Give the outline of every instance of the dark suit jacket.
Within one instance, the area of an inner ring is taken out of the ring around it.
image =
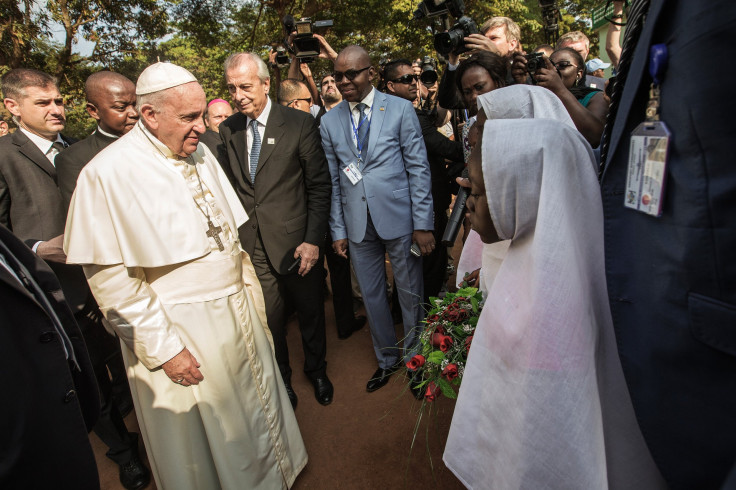
[[[219,159],[224,171],[236,190],[250,218],[239,230],[242,245],[249,254],[253,253],[257,237],[260,232],[269,261],[280,274],[288,274],[287,268],[294,262],[293,255],[295,248],[303,242],[323,247],[330,206],[331,182],[318,128],[311,114],[272,103],[263,138],[256,175],[255,187],[251,181],[246,137],[247,125],[246,116],[240,113],[235,114],[222,123],[219,128],[224,144],[220,149]]]
[[[72,195],[76,186],[77,179],[81,171],[88,162],[99,152],[117,139],[112,137],[106,136],[96,130],[92,135],[74,144],[56,156],[55,162],[58,184],[64,204],[65,214],[68,210]]]
[[[66,217],[66,210],[57,182],[57,171],[48,159],[22,131],[18,130],[11,136],[0,139],[0,219],[0,223],[8,228],[29,246],[37,241],[48,240],[64,233]],[[48,263],[60,281],[65,295],[73,311],[79,311],[86,303],[90,293],[81,267],[55,263]],[[64,139],[71,143],[77,140]]]
[[[736,459],[736,168],[734,158],[736,99],[724,90],[720,81],[736,78],[736,65],[721,62],[730,55],[736,19],[736,9],[730,1],[699,2],[652,0],[647,21],[636,49],[611,136],[608,162],[602,181],[605,228],[606,271],[611,306],[621,360],[643,434],[662,473],[673,488],[719,488]],[[672,131],[662,216],[657,218],[624,208],[624,193],[631,131],[644,119],[650,83],[647,64],[650,45],[665,42],[670,52],[669,63],[661,89],[661,117]],[[719,77],[705,77],[692,67],[694,62],[699,66],[719,66]]]
[[[70,487],[84,489],[99,488],[96,464],[87,434],[97,420],[100,405],[95,377],[83,341],[72,314],[64,300],[59,283],[45,263],[34,254],[4,227],[0,226],[0,241],[25,267],[43,290],[71,340],[81,372],[71,369],[49,315],[30,292],[0,265],[0,369],[7,374],[3,382],[5,394],[0,409],[0,489],[32,489]]]
[[[222,144],[222,140],[219,133],[209,129],[207,129],[204,133],[200,135],[199,141],[208,147],[212,153],[216,156],[218,155],[218,146]]]

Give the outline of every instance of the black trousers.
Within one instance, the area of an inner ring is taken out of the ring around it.
[[[256,240],[254,252],[251,258],[262,288],[265,302],[268,325],[274,340],[275,356],[284,381],[290,381],[292,372],[289,362],[289,353],[286,338],[286,327],[288,316],[287,303],[296,311],[300,329],[305,359],[304,372],[312,379],[322,376],[326,373],[326,346],[324,300],[324,258],[321,254],[315,265],[305,277],[299,276],[296,270],[290,274],[283,275],[276,272],[268,259],[260,235]]]
[[[332,292],[332,300],[335,316],[338,335],[344,335],[352,332],[353,321],[355,317],[353,307],[351,273],[349,259],[344,258],[336,254],[332,246],[332,241],[328,234],[324,246],[325,256],[330,275],[330,280]]]

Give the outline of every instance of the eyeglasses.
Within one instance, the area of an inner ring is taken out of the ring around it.
[[[372,67],[370,65],[358,70],[347,70],[345,73],[336,71],[332,73],[336,83],[342,82],[344,76],[347,80],[352,81],[362,72]]]
[[[406,85],[411,84],[415,82],[419,79],[419,75],[413,74],[407,74],[393,80],[391,80],[391,82],[395,83],[408,84]]]
[[[552,63],[555,68],[558,69],[563,69],[572,66],[574,66],[571,62],[567,61],[560,61],[556,63]]]
[[[298,101],[302,101],[307,102],[310,106],[312,103],[312,98],[310,97],[308,98],[298,98],[288,101],[287,106],[291,106],[294,103]]]

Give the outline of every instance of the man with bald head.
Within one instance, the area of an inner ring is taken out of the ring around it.
[[[158,489],[206,489],[279,488],[290,486],[306,463],[306,452],[285,388],[278,374],[264,312],[263,296],[249,256],[241,252],[237,229],[249,219],[213,155],[198,143],[205,129],[202,118],[206,103],[204,91],[190,71],[169,63],[155,63],[142,72],[136,85],[137,107],[141,118],[133,129],[99,153],[81,172],[69,211],[64,243],[68,262],[81,264],[102,311],[120,338],[141,431]]]
[[[381,388],[402,364],[402,358],[410,357],[416,343],[416,329],[423,317],[422,300],[423,294],[422,259],[417,255],[429,255],[435,248],[433,233],[433,206],[430,170],[420,125],[411,102],[398,97],[377,92],[372,85],[376,72],[366,51],[358,46],[349,46],[340,53],[334,65],[334,78],[344,100],[321,118],[320,130],[332,180],[332,195],[330,222],[334,250],[341,256],[346,256],[349,249],[366,308],[378,364],[378,368],[365,386],[368,393]],[[401,307],[404,327],[403,353],[399,346],[385,289],[386,279],[385,258],[387,252],[390,260]]]
[[[217,146],[221,144],[221,139],[219,133],[219,126],[222,122],[233,114],[233,110],[229,103],[222,99],[218,98],[210,101],[207,106],[204,116],[204,120],[207,130],[200,136],[200,142],[204,144],[211,150],[214,155],[218,154]]]
[[[235,53],[226,60],[224,66],[226,84],[238,112],[220,125],[224,149],[219,159],[250,217],[249,222],[239,229],[242,246],[251,257],[264,293],[269,327],[273,334],[276,358],[292,404],[296,408],[298,398],[291,384],[291,370],[286,339],[287,304],[292,304],[297,313],[304,352],[304,372],[313,386],[316,400],[323,405],[332,403],[333,387],[326,373],[326,339],[325,335],[323,246],[330,204],[330,178],[316,123],[309,113],[272,103],[268,95],[270,84],[269,72],[263,60],[253,53]],[[297,101],[288,99],[292,106]]]
[[[100,71],[89,76],[85,84],[85,92],[87,100],[86,109],[89,115],[96,120],[98,125],[94,133],[87,138],[73,145],[57,157],[56,162],[58,184],[67,210],[81,169],[98,153],[104,148],[134,127],[139,115],[135,108],[135,86],[132,81],[120,74],[108,71]]]

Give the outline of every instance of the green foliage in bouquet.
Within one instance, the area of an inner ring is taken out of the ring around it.
[[[482,307],[482,295],[477,288],[465,287],[454,293],[447,293],[444,298],[430,298],[432,308],[428,313],[419,336],[421,350],[406,365],[412,387],[424,389],[424,402],[433,402],[440,393],[449,398],[457,399],[457,390],[461,383],[470,347]]]

